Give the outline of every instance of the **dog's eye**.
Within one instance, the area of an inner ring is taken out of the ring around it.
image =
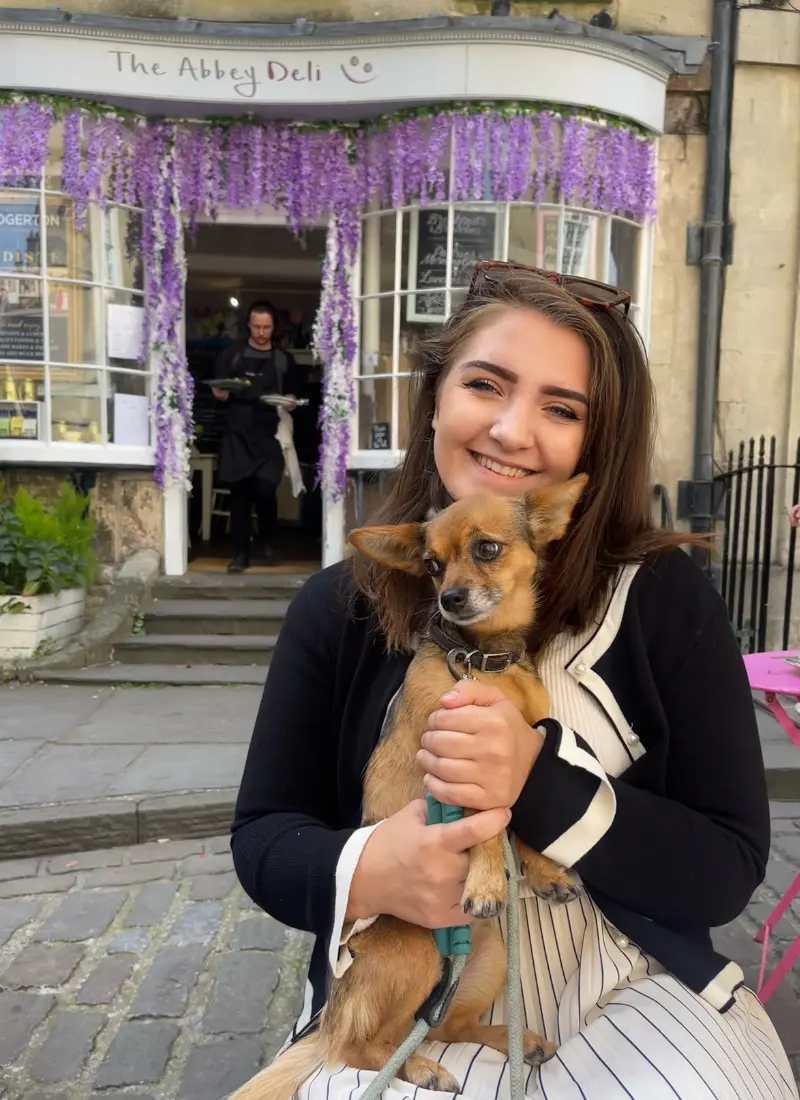
[[[501,545],[493,541],[481,541],[476,544],[474,550],[474,556],[478,561],[487,562],[495,560],[499,555],[501,551]]]
[[[424,561],[424,567],[430,576],[438,576],[442,570],[442,566],[440,562],[433,558],[426,558]]]

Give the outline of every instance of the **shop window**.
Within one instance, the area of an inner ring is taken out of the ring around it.
[[[51,366],[49,370],[50,386],[51,427],[53,441],[76,443],[101,443],[102,400],[101,372],[97,370],[68,367]]]
[[[105,282],[109,285],[117,287],[130,287],[142,290],[144,275],[139,244],[142,228],[142,216],[140,211],[129,208],[109,207],[104,208],[105,230],[104,234],[105,250]]]
[[[639,275],[639,228],[631,223],[615,218],[611,219],[609,270],[609,280],[622,289],[636,294]]]
[[[106,460],[114,463],[116,445],[150,449],[149,412],[150,376],[139,361],[142,349],[143,275],[140,257],[141,215],[137,209],[91,204],[81,227],[76,221],[74,200],[55,191],[61,172],[61,124],[51,134],[51,158],[42,181],[34,181],[37,186],[0,189],[0,442],[48,447],[48,461],[57,460],[61,444],[107,445]],[[34,457],[40,452],[21,449],[19,455]],[[6,448],[4,459],[17,453]]]
[[[612,283],[633,293],[632,319],[641,329],[645,321],[648,265],[642,260],[649,233],[636,223],[554,204],[537,206],[529,202],[502,204],[479,202],[408,207],[397,211],[376,211],[364,217],[359,305],[360,351],[351,461],[353,468],[378,469],[396,465],[408,443],[414,346],[427,332],[437,328],[464,299],[474,263],[478,258],[495,258]]]

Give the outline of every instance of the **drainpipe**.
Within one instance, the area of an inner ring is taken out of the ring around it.
[[[728,187],[734,56],[735,0],[714,0],[712,36],[712,73],[709,102],[704,208],[702,225],[689,226],[687,242],[687,263],[700,265],[700,306],[693,468],[692,480],[678,482],[678,518],[689,519],[692,533],[708,534],[713,532],[715,515],[714,454],[717,390],[725,268],[732,260],[732,228],[728,220]],[[712,563],[709,551],[693,549],[692,555],[719,587],[719,568]]]

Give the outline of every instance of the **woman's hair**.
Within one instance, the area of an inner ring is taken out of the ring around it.
[[[562,631],[583,629],[602,609],[620,564],[640,561],[655,552],[691,541],[689,536],[656,528],[651,519],[651,466],[655,424],[653,388],[642,343],[636,329],[615,306],[606,311],[586,309],[553,281],[531,272],[508,269],[487,294],[467,299],[437,334],[427,337],[418,347],[416,388],[411,410],[409,442],[403,464],[393,476],[387,496],[371,522],[382,525],[424,521],[429,510],[443,507],[450,501],[434,462],[432,421],[439,389],[446,375],[472,337],[505,308],[531,308],[578,335],[590,351],[590,377],[587,431],[576,471],[589,474],[588,484],[565,537],[540,556],[540,566],[545,572],[530,649],[537,653]],[[410,576],[354,554],[350,565],[356,586],[374,608],[390,646],[405,648],[424,625],[431,606],[430,579]]]

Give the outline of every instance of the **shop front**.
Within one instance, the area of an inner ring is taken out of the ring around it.
[[[407,24],[288,27],[284,36],[261,37],[258,27],[197,26],[191,35],[176,24],[83,18],[79,24],[61,24],[0,22],[0,55],[6,87],[0,112],[0,468],[15,478],[90,473],[102,483],[143,487],[116,497],[121,526],[148,500],[159,513],[133,526],[163,554],[165,572],[179,575],[206,540],[220,489],[214,482],[214,445],[205,384],[218,343],[230,337],[247,302],[266,296],[282,310],[285,345],[307,369],[310,405],[306,487],[310,499],[318,473],[323,533],[315,555],[327,564],[343,556],[346,528],[366,505],[381,473],[398,464],[406,445],[413,342],[444,320],[463,294],[471,265],[478,256],[508,259],[612,282],[633,293],[635,318],[647,340],[653,225],[656,209],[655,153],[670,73],[695,70],[703,53],[697,43],[626,37],[562,21],[498,19],[424,20]],[[286,491],[281,508],[289,526],[312,514]]]

